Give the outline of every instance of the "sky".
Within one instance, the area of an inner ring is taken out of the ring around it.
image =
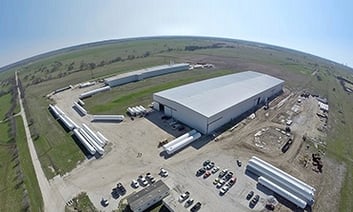
[[[124,38],[167,35],[184,35],[221,37],[239,39],[276,45],[309,53],[353,67],[353,1],[349,0],[210,0],[176,0],[172,1],[160,0],[150,0],[146,1],[138,0],[8,0],[0,0],[0,67],[39,54],[62,48],[80,44],[104,40]]]

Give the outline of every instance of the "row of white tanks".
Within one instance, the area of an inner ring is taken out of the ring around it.
[[[92,121],[93,122],[100,122],[98,121],[106,122],[110,122],[108,121],[115,122],[120,122],[124,120],[125,119],[124,115],[94,115],[93,114],[91,122]]]
[[[201,134],[195,130],[192,130],[187,133],[186,133],[170,142],[164,145],[163,144],[163,148],[166,152],[166,153],[170,155],[181,149],[201,137]]]
[[[141,105],[133,107],[129,107],[128,106],[127,111],[130,115],[134,116],[142,114],[145,114],[147,112],[146,108],[145,108]]]
[[[96,152],[100,154],[100,155],[104,154],[104,150],[103,147],[108,143],[108,139],[102,134],[100,132],[94,133],[88,126],[82,123],[82,127],[80,127],[73,121],[67,116],[65,114],[58,106],[49,104],[49,109],[53,112],[55,117],[62,121],[66,128],[73,132],[76,137],[82,144],[87,150],[92,155],[96,154]]]
[[[255,156],[253,156],[248,162],[247,169],[252,172],[259,176],[258,181],[259,183],[285,198],[301,208],[305,208],[307,204],[312,205],[314,202],[315,188],[279,169]]]
[[[74,102],[73,104],[73,108],[75,108],[79,111],[80,115],[84,116],[87,115],[88,111],[87,113],[87,110],[82,107],[81,104],[77,103],[79,102]]]

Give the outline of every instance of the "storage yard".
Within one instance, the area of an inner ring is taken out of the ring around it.
[[[248,111],[247,117],[234,119],[226,127],[218,126],[216,131],[206,131],[209,135],[202,134],[190,126],[191,124],[186,125],[160,111],[140,105],[126,108],[127,114],[95,115],[84,109],[84,99],[101,91],[109,92],[111,88],[101,83],[90,83],[90,86],[76,86],[57,93],[50,97],[57,104],[49,106],[55,118],[61,120],[67,131],[73,130],[77,143],[86,154],[88,159],[79,164],[77,168],[62,177],[55,177],[52,182],[65,198],[72,197],[80,191],[85,190],[98,210],[110,211],[117,208],[120,201],[133,192],[137,191],[146,186],[140,180],[147,172],[160,179],[169,187],[170,191],[164,202],[171,211],[188,211],[197,201],[201,203],[201,211],[237,210],[242,211],[262,211],[265,207],[274,206],[276,211],[289,211],[304,208],[310,212],[310,207],[315,201],[315,195],[309,199],[294,190],[281,186],[268,175],[262,175],[259,170],[254,171],[258,166],[251,168],[250,175],[247,167],[252,166],[251,158],[255,155],[299,179],[315,189],[317,185],[315,179],[320,171],[310,166],[311,159],[307,155],[318,152],[313,146],[318,145],[313,139],[325,136],[325,130],[317,130],[325,127],[325,119],[321,115],[328,112],[320,109],[318,100],[313,96],[301,97],[301,92],[292,92],[285,88],[279,96],[273,96],[277,91],[252,103],[259,109],[255,111]],[[195,202],[189,206],[178,201],[180,195],[187,191]],[[126,187],[127,195],[112,193],[112,189],[119,182]],[[219,182],[218,176],[223,169],[226,177],[234,179],[234,183]],[[206,166],[204,171],[199,177],[197,173],[207,160],[213,161],[210,169]],[[161,166],[169,172],[168,176],[159,176]],[[137,180],[140,188],[132,186],[132,180]],[[257,197],[246,198],[252,190]],[[102,205],[102,200],[110,202]],[[279,81],[280,85],[282,90],[283,82]],[[128,114],[131,118],[123,116]],[[292,164],[287,164],[288,159]],[[217,167],[217,171],[212,169]]]

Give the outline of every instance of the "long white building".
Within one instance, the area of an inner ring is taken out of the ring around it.
[[[108,78],[104,79],[106,85],[108,85],[111,87],[117,86],[128,83],[142,80],[148,78],[170,73],[188,70],[189,68],[189,64],[185,63],[179,63],[181,64],[162,65],[148,68],[130,72],[121,74]]]
[[[204,134],[208,134],[212,132],[227,123],[235,119],[246,112],[255,109],[282,92],[284,81],[280,79],[264,74],[252,71],[237,73],[206,80],[185,85],[156,93],[153,95],[154,105],[155,109],[163,112],[167,115],[172,117]]]

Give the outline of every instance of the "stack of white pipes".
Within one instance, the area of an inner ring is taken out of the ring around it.
[[[103,87],[96,89],[80,94],[79,97],[81,99],[89,97],[98,93],[101,92],[107,91],[111,89],[110,86],[107,86]]]
[[[146,108],[145,108],[141,105],[133,107],[128,107],[127,110],[131,116],[132,115],[135,116],[135,115],[144,114],[147,112]]]
[[[78,128],[78,125],[67,116],[66,115],[57,105],[51,105],[50,103],[49,107],[54,113],[56,117],[62,121],[63,123],[70,131],[76,128]]]
[[[271,186],[270,189],[281,191],[271,184],[273,184],[287,191],[298,198],[287,198],[291,201],[299,207],[302,207],[303,205],[301,201],[296,201],[296,199],[300,199],[306,202],[307,204],[312,205],[314,202],[314,196],[315,188],[312,187],[303,182],[266,162],[254,156],[249,160],[247,168],[263,178],[258,182],[266,186]],[[281,192],[280,195],[287,197],[288,194]],[[273,183],[267,183],[267,181],[271,181]]]
[[[191,130],[191,131],[179,137],[168,143],[163,146],[164,150],[170,155],[181,149],[201,137],[201,134],[195,130]]]
[[[102,155],[104,152],[104,150],[95,140],[85,129],[81,128],[79,128],[79,131],[82,136],[86,139],[97,152]]]
[[[87,110],[84,109],[81,105],[76,102],[75,101],[73,107],[76,107],[76,110],[77,108],[82,115],[87,115]]]
[[[90,153],[90,154],[94,155],[96,152],[96,151],[93,147],[81,134],[78,129],[74,129],[73,132],[74,134],[79,140],[83,145]]]
[[[123,116],[125,115],[93,115],[92,121],[123,121],[125,117]]]
[[[105,141],[100,139],[87,125],[83,124],[82,123],[83,128],[98,145],[102,147],[106,145]]]

